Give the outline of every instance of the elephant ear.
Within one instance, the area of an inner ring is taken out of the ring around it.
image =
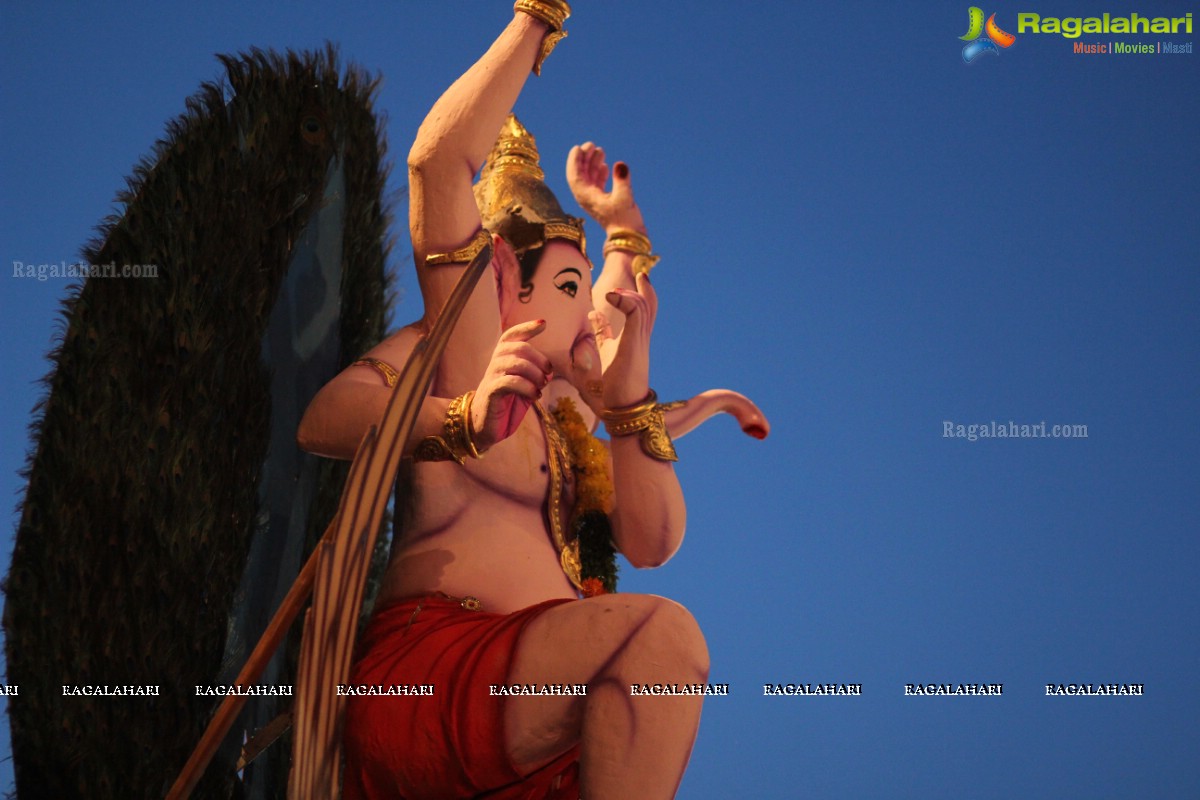
[[[502,238],[494,237],[494,248],[495,257],[493,261],[494,274],[497,286],[500,320],[507,320],[514,304],[520,302],[521,286],[521,271],[519,261],[512,247]]]
[[[342,71],[331,48],[319,53],[251,53],[222,57],[226,80],[203,86],[117,196],[122,208],[82,255],[87,263],[152,266],[141,278],[87,278],[66,300],[64,333],[54,353],[28,466],[28,478],[6,591],[7,680],[23,689],[9,704],[17,793],[34,797],[158,797],[178,772],[220,698],[197,696],[195,686],[220,685],[242,661],[334,510],[347,467],[304,455],[294,444],[299,415],[320,386],[382,337],[388,307],[384,147],[372,106],[376,81],[354,68]],[[261,697],[251,704],[199,789],[199,796],[230,797],[242,737],[283,710]],[[246,796],[285,785],[287,751],[257,761],[244,776]],[[63,697],[62,685],[157,686],[157,696]],[[296,644],[274,662],[265,683],[292,683]]]

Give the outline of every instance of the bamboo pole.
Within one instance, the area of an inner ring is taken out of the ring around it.
[[[256,683],[312,591],[317,565],[319,545],[307,561],[235,680],[237,686],[250,686]],[[229,729],[246,703],[248,696],[226,695],[206,728],[204,733],[167,795],[167,800],[182,800],[190,795]],[[336,529],[336,518],[325,531],[322,542]]]

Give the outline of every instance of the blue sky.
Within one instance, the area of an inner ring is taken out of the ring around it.
[[[1183,2],[1033,3],[983,8],[1018,39],[1007,51],[962,62],[967,4],[577,3],[569,35],[527,87],[516,109],[538,140],[553,188],[567,199],[561,164],[570,146],[591,138],[628,164],[661,263],[653,273],[661,301],[651,382],[665,399],[724,385],[756,398],[774,425],[765,443],[745,438],[728,419],[717,419],[678,443],[681,478],[689,500],[689,535],[678,557],[660,570],[625,574],[622,589],[672,596],[693,610],[708,637],[715,681],[731,684],[731,697],[710,699],[681,798],[839,798],[1180,797],[1200,784],[1195,748],[1198,592],[1198,298],[1200,294],[1200,62],[1197,55],[1077,55],[1063,36],[1017,33],[1016,14],[1181,16],[1200,9]],[[201,82],[221,76],[214,52],[340,44],[342,56],[384,76],[380,100],[393,157],[402,158],[426,109],[506,23],[506,1],[362,4],[6,4],[0,12],[0,199],[0,344],[5,388],[0,426],[0,496],[19,503],[28,425],[68,282],[11,277],[11,264],[74,262],[127,176]],[[943,437],[943,423],[989,423],[1087,425],[1087,438],[977,440]],[[904,698],[904,683],[1003,682],[1003,698]],[[862,698],[764,698],[762,683],[861,682]],[[1145,683],[1142,698],[1046,698],[1049,682]],[[402,293],[396,324],[420,315],[404,225],[392,261]],[[1082,41],[1195,41],[1194,35],[1083,37]],[[14,513],[0,555],[6,572]]]

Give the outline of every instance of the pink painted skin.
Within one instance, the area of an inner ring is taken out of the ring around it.
[[[590,424],[595,410],[638,403],[648,394],[651,337],[659,298],[649,279],[633,276],[630,253],[610,253],[593,285],[589,262],[572,244],[547,242],[526,303],[520,299],[519,265],[508,243],[493,239],[495,281],[480,281],[451,337],[407,447],[412,448],[425,436],[440,435],[450,399],[474,389],[470,420],[484,458],[414,464],[379,601],[433,592],[478,597],[489,611],[507,613],[553,598],[578,597],[562,570],[547,527],[548,477],[545,434],[529,407],[570,396]],[[591,800],[659,800],[675,796],[698,728],[702,698],[629,698],[628,685],[646,682],[696,683],[708,679],[708,653],[698,625],[684,608],[659,596],[621,593],[560,604],[537,615],[523,631],[509,671],[510,683],[588,683],[586,697],[507,697],[503,748],[523,773],[531,771],[579,745],[581,794]],[[471,241],[481,224],[471,185],[530,72],[547,27],[519,12],[479,60],[445,91],[421,125],[408,157],[411,238],[425,314],[365,354],[400,369],[442,307],[465,265],[426,266],[425,255],[452,251]],[[610,516],[614,543],[635,568],[659,566],[671,558],[683,541],[687,509],[672,465],[645,455],[636,436],[621,436],[609,443],[615,502]],[[308,451],[347,459],[381,415],[392,392],[371,366],[351,366],[322,389],[305,414],[297,440]],[[633,199],[629,167],[618,163],[610,191],[603,150],[590,142],[572,149],[567,161],[568,182],[580,204],[608,233],[620,227],[645,232],[644,218]],[[766,436],[770,425],[752,401],[729,390],[710,390],[666,415],[670,433],[678,438],[718,412],[729,412],[750,436]]]

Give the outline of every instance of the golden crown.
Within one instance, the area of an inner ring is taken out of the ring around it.
[[[474,188],[475,199],[485,228],[505,239],[518,254],[543,246],[549,239],[563,239],[574,243],[586,257],[586,243],[582,219],[567,215],[545,182],[535,139],[514,115],[510,114],[505,121],[490,155]]]

